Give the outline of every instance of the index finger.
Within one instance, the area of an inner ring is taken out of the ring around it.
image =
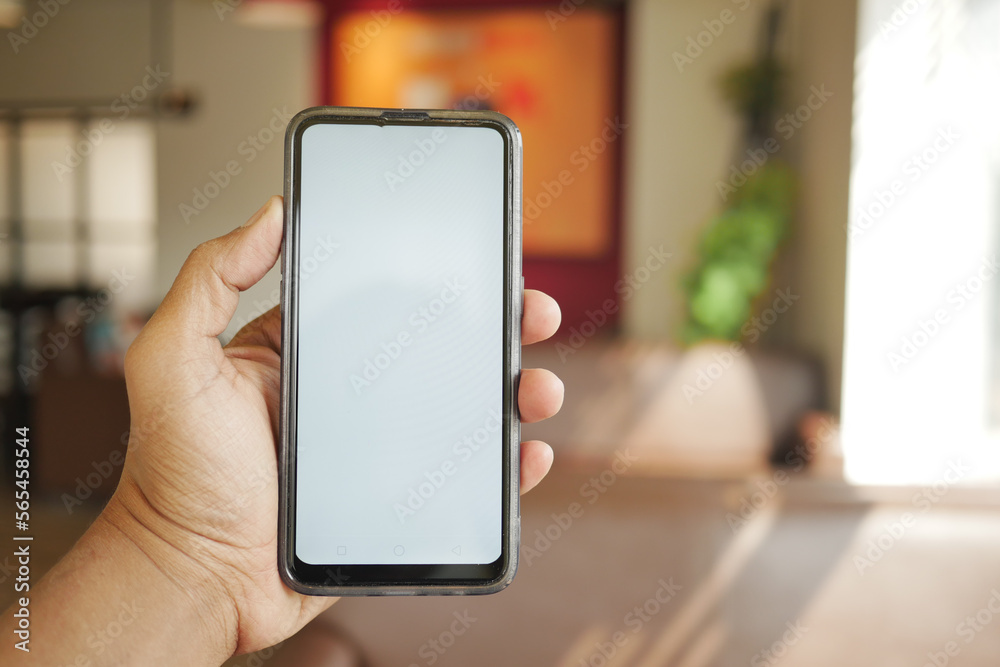
[[[545,293],[535,290],[526,289],[524,293],[524,311],[522,317],[522,345],[527,345],[547,339],[555,333],[561,323],[561,311],[556,301]],[[233,347],[250,344],[261,344],[280,352],[280,309],[276,306],[244,327],[228,344]]]
[[[561,321],[561,312],[557,302],[550,296],[537,290],[525,289],[524,294],[521,337],[521,345],[529,345],[550,338],[557,330]]]

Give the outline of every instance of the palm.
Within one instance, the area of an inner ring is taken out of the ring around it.
[[[155,511],[186,530],[193,544],[183,547],[208,549],[224,569],[218,575],[233,589],[229,591],[240,603],[241,634],[239,645],[251,649],[272,644],[294,632],[333,600],[300,596],[285,588],[278,575],[276,531],[277,521],[277,467],[275,441],[279,395],[280,358],[276,349],[266,344],[265,330],[279,327],[276,311],[248,325],[225,349],[214,339],[204,341],[204,349],[192,350],[176,343],[151,359],[144,355],[145,341],[130,353],[129,385],[133,424],[141,425],[133,435],[134,459],[125,470]],[[156,401],[147,405],[146,396]]]
[[[257,282],[275,264],[281,244],[281,199],[273,198],[245,227],[200,246],[186,262],[166,298],[127,353],[126,372],[132,421],[128,459],[117,495],[157,524],[164,540],[221,586],[220,594],[232,600],[238,624],[237,653],[266,647],[293,634],[336,599],[301,596],[285,587],[278,574],[277,553],[278,481],[276,447],[280,378],[280,315],[276,308],[245,326],[225,348],[217,341],[235,312],[239,293]],[[518,396],[522,421],[537,421],[555,414],[562,402],[562,385],[548,370],[524,370]],[[554,301],[539,292],[525,292],[522,340],[526,345],[549,337],[557,328],[560,314]],[[551,462],[551,450],[542,442],[521,443],[521,492],[533,486],[545,475]]]

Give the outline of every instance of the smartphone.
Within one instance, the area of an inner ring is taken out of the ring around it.
[[[523,293],[521,270],[521,139],[515,123],[496,112],[319,107],[297,113],[287,128],[285,146],[285,224],[282,263],[282,338],[280,444],[279,570],[287,586],[301,593],[319,595],[477,594],[501,591],[515,576],[519,538],[519,425],[516,396],[520,367],[520,324]]]

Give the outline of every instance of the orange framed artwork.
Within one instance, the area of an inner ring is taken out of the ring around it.
[[[554,260],[607,261],[616,251],[616,161],[608,155],[622,132],[617,116],[619,25],[610,12],[580,8],[567,15],[549,6],[490,9],[467,8],[403,10],[399,0],[381,9],[351,11],[337,15],[330,24],[329,67],[331,102],[338,105],[422,108],[496,109],[512,118],[521,129],[524,145],[524,258],[550,258]]]

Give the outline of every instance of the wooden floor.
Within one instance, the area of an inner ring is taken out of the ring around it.
[[[606,664],[619,667],[772,665],[822,667],[829,665],[918,666],[952,640],[960,644],[962,666],[995,666],[1000,650],[1000,619],[971,636],[955,629],[968,615],[993,616],[982,611],[1000,585],[1000,511],[958,506],[922,512],[908,503],[873,505],[863,500],[831,501],[800,487],[784,501],[779,493],[733,532],[730,515],[758,486],[742,484],[621,478],[591,505],[579,492],[590,476],[579,473],[556,474],[544,487],[524,498],[522,566],[512,587],[494,597],[468,598],[343,599],[322,619],[355,636],[375,667],[419,665],[456,666],[480,665],[601,666],[604,654],[613,654]],[[582,502],[585,513],[559,536],[552,515],[565,512],[570,502]],[[448,637],[455,613],[477,619],[461,637]],[[916,521],[896,538],[892,533],[905,512],[913,513]],[[550,532],[556,539],[539,541],[537,531]],[[452,645],[439,653],[430,642]],[[526,555],[526,546],[538,547],[539,555]]]
[[[862,494],[841,493],[835,499],[811,481],[785,487],[742,520],[733,521],[743,501],[759,488],[756,483],[621,477],[597,495],[580,491],[594,473],[562,468],[524,499],[522,563],[514,584],[499,595],[483,597],[343,599],[320,620],[354,637],[374,667],[502,665],[649,667],[656,665],[734,667],[738,665],[919,667],[951,641],[961,650],[955,665],[993,667],[1000,652],[1000,618],[987,605],[1000,606],[1000,509],[945,501],[925,511],[910,502],[908,493],[897,494],[902,502],[873,502]],[[35,573],[45,571],[85,528],[93,512],[68,514],[60,503],[35,503]],[[577,501],[584,513],[563,529],[553,518]],[[12,599],[12,576],[0,570],[0,604]],[[907,511],[916,519],[900,533],[897,525]],[[466,620],[461,634],[451,633],[456,614]],[[230,665],[259,664],[246,655]],[[2,542],[10,544],[8,522],[3,522]],[[11,494],[4,492],[0,510],[6,512]],[[961,624],[978,615],[978,626]]]

